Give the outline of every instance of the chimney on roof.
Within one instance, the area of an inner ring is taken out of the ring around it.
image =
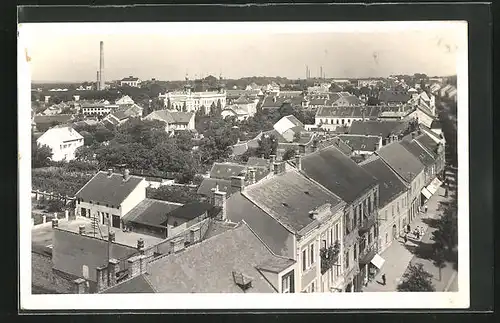
[[[97,284],[97,291],[98,293],[108,288],[110,285],[108,281],[108,266],[100,266],[96,268]]]
[[[227,219],[227,209],[226,204],[227,206],[226,197],[227,193],[222,191],[219,191],[218,188],[213,191],[213,203],[215,207],[220,207],[221,209],[220,213],[219,214],[218,219],[222,221],[226,221]]]
[[[277,175],[281,174],[285,172],[285,162],[275,162],[273,165],[273,171],[275,175]]]
[[[74,294],[85,294],[85,286],[86,280],[82,278],[78,278],[73,281]]]
[[[252,167],[249,167],[248,170],[250,177],[250,184],[255,184],[256,182],[256,169]]]
[[[80,225],[79,228],[79,233],[80,235],[84,235],[85,233],[85,225]]]
[[[176,253],[184,250],[185,248],[185,240],[184,235],[181,235],[172,239],[170,243],[174,253]]]
[[[142,251],[144,250],[144,240],[141,238],[140,237],[137,241],[137,250]]]
[[[238,189],[240,191],[242,191],[244,189],[245,185],[245,177],[243,176],[231,176],[231,187]]]
[[[295,161],[297,170],[302,170],[301,158],[302,158],[300,154],[296,154],[295,157]]]
[[[125,181],[129,180],[130,176],[130,173],[128,169],[124,169],[123,174],[123,180]]]
[[[276,102],[277,100],[276,96],[273,96],[273,102]]]

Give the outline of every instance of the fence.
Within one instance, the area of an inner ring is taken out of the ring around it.
[[[55,218],[69,220],[69,219],[74,217],[74,211],[65,210],[64,212],[45,213],[37,212],[32,211],[32,225],[33,227],[49,223]]]
[[[44,200],[52,200],[56,199],[64,201],[65,204],[72,202],[76,200],[76,197],[72,197],[65,195],[49,192],[36,190],[32,190],[31,195],[31,197],[37,201]]]

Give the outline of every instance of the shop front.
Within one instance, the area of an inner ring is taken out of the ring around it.
[[[434,195],[442,184],[442,181],[437,177],[435,177],[428,186],[424,187],[421,192],[423,197],[421,200],[421,206],[425,205],[428,200]]]

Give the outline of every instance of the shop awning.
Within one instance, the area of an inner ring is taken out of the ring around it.
[[[379,269],[381,269],[385,261],[379,254],[376,254],[371,261],[371,263]]]
[[[427,189],[432,195],[435,194],[438,189],[442,184],[442,182],[437,178],[435,178],[427,187]]]
[[[428,189],[424,187],[421,192],[422,192],[423,195],[428,199],[433,195]]]

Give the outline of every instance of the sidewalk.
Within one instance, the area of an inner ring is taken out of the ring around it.
[[[396,291],[401,279],[409,264],[418,262],[424,264],[425,269],[435,276],[436,282],[439,277],[437,268],[433,265],[432,261],[428,261],[418,258],[407,247],[416,246],[413,242],[409,241],[405,245],[402,238],[398,241],[394,241],[380,256],[386,260],[384,264],[379,272],[371,282],[370,281],[366,287],[362,287],[364,292],[373,292]],[[421,242],[429,243],[431,234],[434,229],[430,228],[424,223],[425,219],[434,219],[438,217],[441,212],[437,210],[440,202],[448,199],[444,197],[444,188],[440,187],[427,203],[428,207],[428,212],[419,214],[410,224],[412,229],[418,226],[422,226],[425,232]],[[446,286],[447,281],[445,275],[450,277],[449,269],[453,269],[448,265],[442,271],[442,283]],[[386,285],[381,285],[381,275],[386,274]],[[430,271],[430,265],[435,272]],[[435,287],[439,291],[438,286]]]

